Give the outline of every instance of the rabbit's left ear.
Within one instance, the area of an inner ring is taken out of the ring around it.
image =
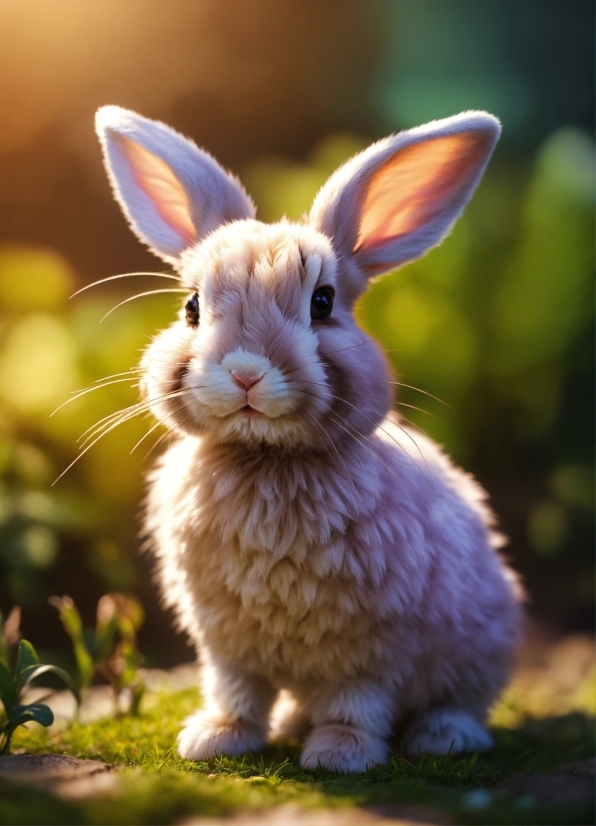
[[[224,222],[254,217],[254,205],[238,181],[224,170],[211,156],[165,124],[145,118],[133,112],[114,106],[105,106],[97,111],[96,128],[103,149],[106,168],[116,197],[137,236],[163,259],[175,263],[183,251],[199,241]]]
[[[340,255],[356,266],[361,278],[350,268],[355,279],[362,282],[354,288],[358,291],[365,285],[362,278],[383,273],[420,256],[442,240],[460,214],[478,184],[500,134],[500,123],[495,117],[483,112],[468,112],[406,131],[380,141],[350,160],[333,175],[317,195],[310,214],[311,225],[331,238]]]

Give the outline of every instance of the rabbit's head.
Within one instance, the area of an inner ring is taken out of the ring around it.
[[[213,158],[167,126],[111,105],[98,110],[97,128],[115,195],[138,237],[175,268],[186,291],[178,321],[155,338],[143,357],[142,389],[156,416],[173,429],[214,435],[217,439],[314,448],[329,452],[338,438],[363,438],[378,425],[391,405],[391,383],[385,360],[375,343],[355,325],[352,310],[369,279],[422,255],[445,237],[478,183],[499,136],[499,121],[484,112],[470,112],[394,135],[376,143],[341,167],[321,189],[307,218],[301,223],[280,222],[269,226],[254,219],[255,206],[238,181],[222,169]]]

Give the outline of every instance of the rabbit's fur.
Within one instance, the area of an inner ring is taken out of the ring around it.
[[[496,549],[502,544],[480,486],[452,464],[431,440],[411,430],[392,412],[393,385],[386,361],[376,344],[353,322],[352,305],[370,278],[421,255],[445,236],[477,185],[499,135],[498,121],[484,113],[468,113],[387,138],[349,161],[325,184],[305,222],[265,225],[254,219],[254,206],[240,185],[209,156],[169,128],[113,106],[99,111],[97,123],[115,193],[138,236],[177,268],[190,299],[196,293],[201,316],[197,327],[183,310],[177,323],[156,337],[144,355],[142,389],[156,414],[177,436],[151,475],[145,516],[164,598],[199,648],[205,707],[186,722],[177,742],[180,755],[197,760],[261,749],[270,734],[306,734],[302,765],[355,773],[388,759],[388,737],[397,722],[410,720],[403,742],[408,753],[452,754],[489,748],[492,741],[484,725],[488,709],[506,682],[520,619],[520,588]],[[336,292],[330,317],[311,320],[311,296],[323,286]]]

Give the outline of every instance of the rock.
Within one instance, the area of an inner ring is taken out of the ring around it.
[[[32,779],[38,776],[42,776],[47,779],[73,779],[92,775],[99,772],[109,771],[110,767],[105,763],[95,760],[84,760],[66,755],[52,754],[18,754],[0,756],[0,776],[9,775],[16,780],[23,779]]]
[[[588,759],[577,761],[563,765],[554,770],[553,773],[557,774],[562,773],[585,777],[596,777],[596,758],[588,758]]]
[[[537,775],[521,775],[512,777],[497,784],[496,791],[505,793],[515,797],[530,797],[537,803],[554,805],[583,804],[594,804],[596,796],[594,779],[596,762],[593,758],[560,766],[551,772]]]
[[[106,763],[94,760],[84,760],[64,755],[52,754],[20,754],[0,756],[0,778],[14,782],[31,785],[69,799],[96,796],[115,789],[120,781],[117,775]]]

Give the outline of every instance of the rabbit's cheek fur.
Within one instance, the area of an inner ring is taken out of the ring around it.
[[[151,411],[157,419],[173,430],[177,429],[181,421],[180,413],[183,409],[182,381],[187,370],[190,359],[189,335],[185,325],[177,324],[156,337],[144,354],[141,364],[143,370],[140,388],[143,399],[151,405]]]
[[[332,335],[332,330],[321,334],[320,356],[333,404],[326,418],[326,430],[334,440],[355,440],[367,436],[381,423],[391,406],[393,387],[385,358],[373,341],[354,327],[354,332],[341,330],[338,335]]]

